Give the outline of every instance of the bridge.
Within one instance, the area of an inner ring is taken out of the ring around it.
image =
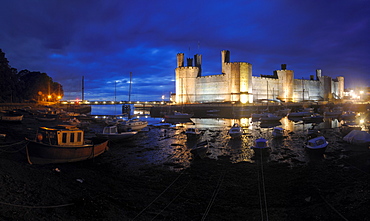
[[[127,104],[129,105],[131,104],[137,106],[155,106],[166,105],[172,103],[169,101],[85,101],[79,101],[74,100],[70,101],[60,101],[60,104],[74,104],[93,105],[123,105]]]

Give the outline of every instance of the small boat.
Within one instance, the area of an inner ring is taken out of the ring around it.
[[[288,114],[288,118],[292,118],[299,117],[309,116],[313,113],[313,109],[311,108],[305,108],[304,110],[295,112],[291,112]]]
[[[240,124],[235,123],[228,132],[232,139],[233,138],[240,138],[243,134],[243,130],[241,126],[238,125]]]
[[[197,128],[187,128],[187,131],[186,129],[185,133],[188,139],[197,138],[199,138],[202,134],[202,132]]]
[[[120,140],[127,139],[132,137],[138,133],[138,131],[132,131],[120,132],[119,134],[117,126],[107,126],[106,128],[105,126],[102,133],[97,133],[96,135],[97,137],[106,139],[111,140]]]
[[[195,158],[200,158],[202,159],[206,157],[209,147],[209,143],[208,140],[204,141],[198,143],[192,148],[190,152],[193,154]]]
[[[39,121],[47,122],[56,121],[57,117],[57,115],[55,114],[41,114],[39,115],[35,118]]]
[[[283,118],[274,114],[268,113],[270,114],[266,114],[266,115],[261,117],[260,120],[261,121],[280,121],[281,118]]]
[[[323,136],[318,136],[320,137],[311,138],[313,139],[308,140],[306,147],[307,149],[314,150],[324,150],[328,145],[328,143]]]
[[[30,164],[41,164],[62,163],[75,162],[94,158],[100,155],[109,149],[108,146],[108,140],[101,141],[96,143],[95,144],[93,139],[90,143],[84,140],[84,131],[72,125],[59,125],[55,127],[40,127],[34,140],[25,139],[28,141],[26,148],[27,159]]]
[[[194,114],[183,113],[181,112],[175,111],[171,114],[164,115],[164,118],[169,119],[190,119]]]
[[[283,137],[284,133],[284,129],[280,127],[274,127],[272,132],[272,136],[275,138],[279,138]]]
[[[117,125],[119,131],[139,131],[146,127],[147,127],[148,123],[147,121],[140,120],[136,118],[134,119],[132,119],[125,121],[122,122]]]
[[[304,122],[308,123],[311,122],[311,123],[315,122],[319,122],[323,121],[324,118],[325,117],[317,113],[313,113],[315,114],[311,114],[310,116],[305,116],[302,118]]]
[[[10,111],[3,113],[0,117],[1,121],[10,122],[17,122],[17,123],[22,121],[23,119],[23,114],[18,113]]]
[[[256,139],[254,143],[255,143],[254,146],[250,147],[254,150],[255,155],[260,155],[262,158],[262,155],[267,154],[268,154],[269,150],[268,140],[263,138],[260,138]]]
[[[268,144],[268,140],[263,138],[259,138],[255,140],[255,145],[251,148],[256,149],[265,149],[269,147]]]
[[[357,114],[355,112],[351,111],[346,111],[344,112],[343,112],[340,118],[344,120],[352,120],[356,119]]]
[[[347,134],[347,135],[343,137],[343,140],[351,144],[360,145],[369,145],[370,143],[370,135],[368,132],[364,131],[356,130],[352,130],[352,131]]]

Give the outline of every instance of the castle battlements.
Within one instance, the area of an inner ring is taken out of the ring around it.
[[[335,97],[339,99],[343,96],[344,90],[344,78],[340,76],[334,79],[328,76],[323,76],[320,69],[316,70],[316,80],[312,74],[309,80],[301,79],[294,79],[294,70],[286,70],[286,64],[282,64],[280,70],[275,70],[272,75],[252,76],[252,64],[245,62],[230,62],[230,52],[224,49],[221,53],[221,63],[222,69],[220,74],[201,76],[202,68],[202,56],[198,54],[194,55],[194,58],[187,58],[187,66],[184,66],[184,53],[177,53],[176,84],[176,103],[214,102],[227,101],[252,103],[261,99],[279,99],[283,101],[291,101],[314,100],[319,98],[322,100],[332,100],[331,94],[335,94]]]

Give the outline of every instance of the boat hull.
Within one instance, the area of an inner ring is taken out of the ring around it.
[[[98,138],[106,139],[111,140],[122,140],[127,139],[132,137],[138,133],[137,131],[128,131],[130,132],[126,132],[114,134],[103,134],[105,133],[96,134]]]
[[[107,139],[103,142],[98,144],[85,145],[79,146],[71,146],[69,147],[53,145],[48,145],[33,141],[29,141],[27,145],[26,152],[28,160],[30,164],[44,164],[61,163],[65,163],[81,161],[94,158],[100,155],[109,149]]]

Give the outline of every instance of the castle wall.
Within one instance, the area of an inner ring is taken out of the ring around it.
[[[281,86],[281,82],[277,79],[272,78],[258,77],[252,76],[253,99],[255,102],[259,100],[268,99],[276,99],[280,93]]]
[[[344,91],[344,77],[338,77],[334,80],[330,77],[321,75],[321,70],[316,70],[316,79],[311,75],[310,80],[298,79],[294,79],[294,71],[290,70],[286,70],[286,64],[281,65],[281,70],[274,71],[274,75],[261,75],[261,77],[252,76],[252,65],[246,62],[230,62],[230,52],[226,50],[221,52],[222,74],[218,75],[201,76],[201,69],[202,59],[201,55],[195,55],[194,58],[187,58],[187,67],[184,66],[184,54],[181,53],[177,54],[176,83],[176,103],[183,103],[206,102],[213,102],[232,101],[246,103],[266,99],[279,99],[287,102],[291,101],[295,102],[313,100],[329,100],[342,98]]]

